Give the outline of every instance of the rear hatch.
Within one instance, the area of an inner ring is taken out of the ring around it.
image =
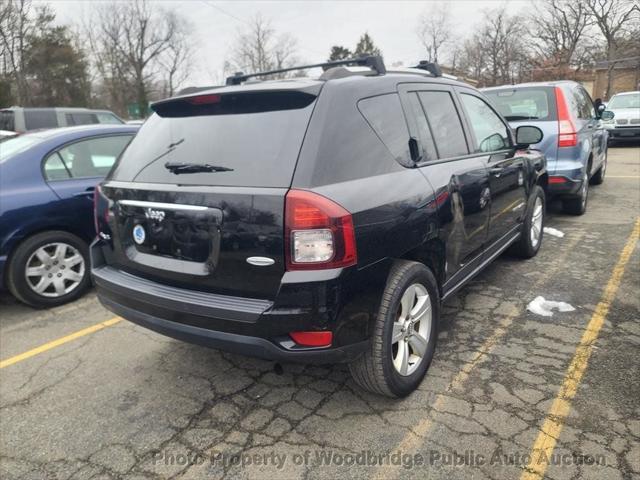
[[[176,287],[247,297],[270,299],[275,297],[285,270],[283,232],[284,200],[292,180],[298,156],[320,86],[314,85],[303,90],[259,91],[238,91],[237,87],[158,103],[153,106],[155,113],[146,122],[120,159],[102,187],[102,194],[110,200],[108,219],[113,251],[109,263],[131,274]]]
[[[482,92],[489,98],[496,108],[510,124],[515,129],[522,125],[532,125],[541,129],[544,136],[541,142],[532,146],[532,148],[542,151],[546,157],[549,170],[553,171],[557,157],[558,139],[558,124],[555,91],[553,86],[541,86],[517,87],[510,86],[502,88],[493,88]]]

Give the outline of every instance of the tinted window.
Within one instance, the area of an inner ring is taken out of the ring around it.
[[[530,120],[555,120],[555,109],[551,90],[547,88],[524,88],[522,89],[510,89],[486,91],[484,92],[499,113],[503,115],[505,119],[509,121]]]
[[[71,126],[74,125],[81,125],[94,124],[99,123],[96,115],[91,113],[68,113],[64,116],[66,116],[67,125]]]
[[[157,113],[147,120],[123,155],[114,169],[111,178],[115,180],[157,183],[175,183],[197,185],[216,185],[286,187],[290,185],[298,154],[314,104],[315,96],[299,92],[275,92],[219,95],[202,95],[203,100],[175,101],[153,106]],[[225,167],[234,170],[221,172],[201,172],[190,174],[174,174],[164,166],[169,162],[184,162]]]
[[[50,181],[61,180],[71,178],[70,173],[59,154],[56,152],[47,157],[44,164],[44,171],[45,179]]]
[[[406,164],[409,157],[408,144],[409,136],[406,123],[398,95],[394,93],[360,100],[357,106],[367,121],[397,161],[402,164]]]
[[[14,118],[14,111],[0,111],[0,130],[15,131]]]
[[[64,164],[73,178],[105,176],[109,171],[117,158],[127,145],[131,139],[131,135],[119,135],[121,136],[102,137],[89,139],[77,142],[60,149],[58,153]]]
[[[485,101],[475,96],[463,93],[461,96],[462,102],[467,113],[467,117],[476,139],[475,152],[491,152],[505,149],[511,146],[508,129],[500,118],[489,106]]]
[[[446,158],[469,154],[466,143],[464,133],[460,119],[452,97],[450,92],[436,91],[418,93],[423,108],[426,113],[429,125],[434,138],[439,158]]]
[[[437,159],[437,154],[434,143],[432,134],[416,92],[411,92],[408,96],[408,102],[410,106],[412,114],[416,121],[416,127],[418,131],[422,161],[425,161]]]
[[[31,130],[49,128],[54,128],[58,127],[56,112],[52,109],[25,109],[24,112],[26,130]]]

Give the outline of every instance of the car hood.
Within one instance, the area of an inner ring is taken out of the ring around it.
[[[640,118],[640,109],[636,108],[621,108],[619,109],[610,109],[614,114],[614,120],[625,119],[629,120],[632,119],[636,119]]]

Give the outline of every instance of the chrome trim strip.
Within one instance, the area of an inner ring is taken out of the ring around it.
[[[257,266],[269,266],[274,264],[275,260],[271,258],[267,257],[264,257],[256,256],[254,257],[249,257],[246,259],[247,263]]]
[[[147,208],[152,208],[168,210],[177,210],[200,211],[205,211],[210,209],[210,207],[203,206],[197,205],[177,204],[156,202],[145,201],[131,200],[119,200],[118,203],[122,205]]]

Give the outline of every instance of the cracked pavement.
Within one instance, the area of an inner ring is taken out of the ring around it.
[[[527,262],[504,255],[445,305],[436,356],[419,390],[405,399],[392,400],[365,393],[354,384],[345,365],[320,366],[281,364],[224,353],[169,339],[124,321],[0,370],[0,478],[15,479],[305,478],[454,478],[497,479],[518,478],[578,345],[640,210],[640,147],[610,148],[606,183],[591,190],[589,210],[584,217],[569,217],[551,205],[547,224],[566,233],[564,239],[546,235],[539,256]],[[633,252],[554,451],[560,460],[551,464],[545,474],[552,479],[625,479],[640,478],[640,250]],[[112,317],[91,294],[72,304],[47,311],[33,311],[4,295],[0,297],[0,358],[5,359]],[[543,317],[526,312],[526,304],[538,295],[571,303],[577,310]],[[400,465],[378,465],[388,452],[400,452]],[[604,461],[588,465],[591,458]]]

